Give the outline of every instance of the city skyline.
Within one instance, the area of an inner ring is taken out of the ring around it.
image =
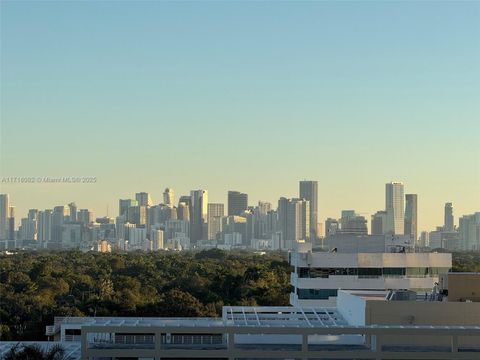
[[[223,196],[206,188],[193,188],[189,190],[179,191],[173,186],[163,188],[155,193],[144,190],[138,190],[128,194],[123,194],[102,207],[98,208],[88,205],[88,198],[85,202],[79,199],[70,199],[66,201],[57,203],[49,202],[50,206],[19,206],[11,193],[5,192],[10,198],[10,205],[14,207],[15,215],[15,226],[20,225],[20,219],[28,214],[30,209],[53,209],[57,206],[70,206],[73,202],[78,208],[87,209],[92,212],[94,218],[108,216],[113,218],[124,213],[126,209],[122,211],[119,207],[119,202],[129,202],[126,206],[153,205],[165,204],[165,190],[169,191],[176,196],[172,205],[177,206],[184,196],[191,198],[192,194],[202,191],[208,194],[208,204],[221,204],[225,206],[225,217],[229,204],[228,197],[230,192],[245,195],[248,199],[248,207],[256,206],[261,202],[270,203],[275,209],[280,198],[286,198],[290,199],[300,198],[300,183],[318,183],[318,181],[302,179],[297,181],[296,192],[285,193],[279,194],[275,199],[253,198],[245,189],[237,190],[227,190]],[[323,191],[318,191],[318,223],[321,227],[329,217],[339,220],[343,211],[354,211],[349,209],[355,209],[355,214],[366,217],[369,233],[372,229],[370,217],[378,211],[386,211],[388,194],[384,190],[393,184],[401,185],[403,197],[401,207],[406,210],[406,196],[415,196],[416,207],[418,235],[423,231],[433,231],[440,226],[444,226],[445,216],[445,206],[453,203],[453,221],[455,226],[459,226],[459,218],[463,215],[478,212],[478,206],[469,211],[465,212],[458,208],[454,201],[443,201],[437,210],[440,214],[431,228],[423,227],[422,199],[422,194],[411,191],[411,187],[401,181],[391,181],[383,185],[379,190],[382,204],[370,212],[352,204],[340,208],[338,205],[330,205],[330,208],[335,207],[339,209],[337,213],[328,213],[323,209],[320,195]],[[61,185],[74,187],[81,186],[81,183],[59,184],[35,184],[40,187],[45,187]],[[397,226],[403,231],[405,225],[403,221]],[[139,201],[142,194],[145,199],[143,202]],[[387,215],[385,226],[389,228]],[[321,190],[321,183],[315,187]],[[30,186],[25,183],[18,186]],[[93,185],[85,184],[86,188]],[[401,215],[402,220],[406,215]],[[417,204],[417,195],[419,199]]]
[[[471,39],[480,37],[478,2],[353,2],[210,3],[160,2],[1,2],[0,176],[96,176],[96,184],[0,184],[0,191],[11,194],[21,215],[31,207],[48,208],[74,200],[100,214],[116,211],[116,198],[147,190],[159,203],[165,186],[172,186],[179,196],[195,188],[209,189],[211,202],[224,202],[227,191],[235,188],[248,194],[251,199],[273,202],[281,196],[296,197],[298,177],[319,180],[318,219],[337,216],[342,209],[353,208],[369,215],[383,208],[384,198],[379,188],[395,178],[409,185],[405,192],[418,194],[419,229],[432,229],[441,224],[443,203],[454,202],[456,215],[476,212],[480,201],[480,148],[476,146],[480,132],[480,67],[480,46]]]

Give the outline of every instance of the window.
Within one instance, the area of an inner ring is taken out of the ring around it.
[[[299,299],[323,299],[327,300],[329,297],[333,296],[333,297],[337,296],[337,289],[297,289],[297,294]]]

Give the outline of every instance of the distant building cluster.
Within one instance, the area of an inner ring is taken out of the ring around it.
[[[433,231],[418,233],[418,194],[404,194],[404,184],[399,182],[387,183],[385,189],[385,208],[372,215],[369,230],[367,218],[353,210],[342,210],[340,218],[328,218],[321,224],[318,218],[318,181],[299,181],[298,198],[281,197],[275,207],[272,203],[260,201],[254,206],[249,205],[247,194],[239,191],[228,191],[226,210],[223,203],[209,203],[207,190],[192,190],[189,195],[181,195],[176,203],[173,188],[165,188],[162,204],[154,204],[150,194],[145,192],[136,193],[134,199],[120,199],[118,217],[94,217],[90,209],[79,209],[74,202],[44,210],[30,209],[17,228],[14,209],[7,194],[0,194],[0,249],[24,248],[97,250],[104,252],[115,250],[143,250],[148,251],[197,249],[217,247],[222,249],[293,250],[298,244],[307,243],[317,246],[327,243],[330,237],[342,234],[351,234],[359,236],[407,236],[419,249],[480,250],[480,212],[462,216],[457,227],[454,220],[452,203],[445,203],[444,225]]]

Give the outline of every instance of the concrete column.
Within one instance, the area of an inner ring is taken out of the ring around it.
[[[458,351],[458,336],[456,335],[452,335],[451,338],[451,352],[453,353],[457,353]]]
[[[228,338],[227,353],[231,354],[232,353],[235,351],[235,334],[229,332],[228,334]],[[234,360],[234,357],[230,356],[229,355],[229,360]]]
[[[308,334],[303,334],[302,337],[302,346],[301,350],[303,355],[303,359],[306,360],[309,358],[307,357],[308,351]]]
[[[382,336],[378,334],[376,334],[375,337],[375,352],[376,356],[375,359],[378,360],[382,360]]]
[[[156,331],[154,335],[155,337],[154,343],[155,349],[155,360],[161,360],[161,332]]]
[[[88,345],[87,340],[87,333],[82,327],[81,330],[81,359],[84,360],[88,360],[86,353],[87,353],[87,349]]]

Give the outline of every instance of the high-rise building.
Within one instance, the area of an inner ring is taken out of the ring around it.
[[[374,235],[382,235],[386,233],[387,216],[387,212],[385,211],[377,211],[371,218],[371,234]]]
[[[52,226],[51,243],[52,241],[51,248],[57,248],[61,247],[62,238],[63,232],[63,226],[69,219],[69,207],[64,205],[60,206],[55,206],[52,215]]]
[[[177,217],[179,220],[183,220],[190,221],[190,215],[189,204],[184,202],[179,202],[177,209]]]
[[[13,206],[10,206],[9,209],[9,213],[7,223],[8,221],[8,227],[7,238],[10,240],[15,240],[15,211]]]
[[[417,241],[417,194],[406,194],[405,197],[406,205],[405,209],[404,230],[404,235],[409,235],[413,241]]]
[[[242,216],[243,212],[248,209],[248,196],[247,194],[236,191],[228,191],[228,215]]]
[[[208,190],[191,190],[191,206],[192,210],[191,215],[191,241],[194,243],[207,237],[207,226],[208,200]]]
[[[163,197],[163,201],[165,205],[174,205],[174,190],[171,188],[167,188],[164,190]]]
[[[391,233],[399,235],[403,234],[404,228],[404,187],[403,183],[399,182],[392,182],[386,184],[386,204],[387,220],[386,233]]]
[[[151,239],[152,244],[151,250],[154,251],[160,250],[164,248],[164,232],[160,229],[153,229],[152,228],[150,237]]]
[[[454,222],[453,207],[451,202],[449,202],[445,204],[444,211],[444,231],[451,232],[455,231],[454,230]]]
[[[292,199],[280,198],[278,204],[278,231],[282,233],[282,241],[291,241],[296,242],[308,239],[310,234],[310,214],[309,201],[304,199]]]
[[[141,206],[152,206],[153,204],[149,193],[143,192],[139,192],[141,193],[136,193],[135,197],[140,207]]]
[[[134,224],[138,226],[146,225],[147,219],[147,207],[145,206],[133,206],[128,208],[126,215],[127,222]]]
[[[52,210],[47,209],[43,211],[40,211],[38,215],[38,236],[37,236],[40,248],[45,248],[50,241],[51,243],[52,229]]]
[[[137,200],[129,199],[120,199],[119,202],[119,215],[126,215],[127,212],[130,207],[138,206],[139,204]]]
[[[208,218],[207,222],[208,226],[208,240],[216,240],[218,236],[222,230],[222,218],[224,215],[224,204],[218,203],[208,203]]]
[[[70,215],[69,221],[72,222],[76,222],[77,220],[77,205],[73,202],[69,204],[68,204]]]
[[[347,229],[348,225],[348,222],[356,216],[355,210],[342,210],[341,213],[340,224],[340,228],[342,231]]]
[[[318,181],[310,181],[304,180],[299,182],[299,197],[309,201],[310,213],[310,217],[309,221],[310,225],[310,236],[312,239],[318,236],[317,230],[318,218]]]
[[[328,217],[325,221],[325,237],[332,235],[338,232],[340,228],[340,227],[339,223],[337,219],[329,218]]]
[[[480,251],[480,211],[470,215],[466,215],[462,216],[459,220],[460,244],[462,250],[466,250],[468,251],[473,250]]]
[[[93,213],[88,209],[80,209],[78,213],[77,214],[77,221],[82,223],[86,225],[93,221]]]
[[[10,209],[9,199],[9,195],[7,194],[0,194],[0,240],[7,240],[9,231],[8,232],[9,227],[9,223],[8,221]]]
[[[429,246],[429,232],[427,231],[422,231],[416,245],[418,247],[424,248]]]
[[[225,244],[234,245],[245,245],[247,236],[247,221],[245,217],[241,216],[237,216],[231,215],[222,218],[222,233]]]
[[[358,234],[364,234],[364,235],[368,234],[368,232],[367,221],[365,217],[357,214],[354,214],[354,216],[349,217],[346,219],[342,219],[341,228],[341,233]]]

